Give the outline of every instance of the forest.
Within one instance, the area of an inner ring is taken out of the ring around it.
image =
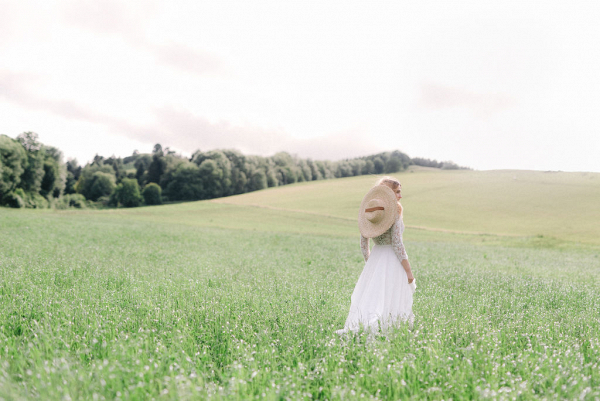
[[[41,143],[37,134],[33,132],[24,132],[14,139],[6,135],[0,135],[0,205],[16,208],[54,208],[59,209],[97,207],[132,207],[173,202],[209,199],[233,195],[299,182],[373,174],[387,174],[406,170],[410,164],[446,169],[466,169],[452,162],[442,162],[421,158],[412,158],[398,150],[337,161],[320,161],[300,158],[285,152],[280,152],[268,157],[248,155],[229,149],[202,151],[196,150],[189,159],[157,143],[150,154],[134,151],[132,155],[123,158],[96,155],[92,161],[81,167],[75,158],[64,161],[64,156],[59,149]]]

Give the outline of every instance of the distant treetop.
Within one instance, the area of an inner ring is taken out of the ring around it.
[[[154,145],[152,153],[143,154],[136,150],[126,158],[106,157],[97,154],[92,161],[82,168],[74,158],[64,163],[61,152],[55,148],[43,145],[35,132],[26,132],[13,139],[4,135],[0,135],[0,205],[19,207],[82,207],[82,200],[73,196],[84,196],[86,200],[109,206],[131,207],[146,204],[159,204],[165,201],[201,200],[233,195],[292,183],[373,174],[389,174],[406,170],[410,164],[445,169],[465,169],[452,162],[442,162],[421,158],[412,158],[398,150],[336,161],[304,159],[286,152],[280,152],[268,157],[245,155],[236,150],[222,149],[203,152],[197,149],[189,159],[159,144]]]

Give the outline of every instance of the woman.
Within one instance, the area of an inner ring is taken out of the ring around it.
[[[400,181],[390,177],[384,177],[364,197],[359,212],[359,227],[361,234],[361,249],[366,263],[351,297],[350,311],[343,329],[336,332],[340,335],[349,331],[358,331],[362,327],[366,330],[376,331],[380,328],[384,330],[391,326],[403,321],[408,321],[412,324],[414,317],[412,312],[413,294],[416,288],[415,281],[402,240],[402,234],[404,230],[400,200],[402,196]],[[373,249],[369,250],[369,237],[375,242]]]

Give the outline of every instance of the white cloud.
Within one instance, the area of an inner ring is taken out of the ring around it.
[[[286,151],[304,157],[310,157],[314,159],[340,159],[365,155],[382,150],[375,145],[369,144],[363,132],[348,132],[308,139],[295,138],[281,130],[249,126],[234,125],[225,121],[211,122],[207,118],[196,116],[189,112],[166,107],[154,110],[154,123],[145,125],[136,125],[123,118],[105,115],[83,107],[72,101],[40,98],[32,94],[26,89],[27,83],[31,80],[30,76],[6,72],[0,72],[0,87],[5,89],[1,93],[7,101],[32,110],[37,110],[50,113],[67,120],[72,120],[105,127],[110,133],[125,135],[131,140],[141,143],[159,143],[189,154],[198,149],[202,150],[230,148],[237,149],[245,153],[267,156],[280,151]]]
[[[515,105],[515,100],[506,94],[498,93],[475,93],[466,89],[450,87],[433,83],[423,83],[421,86],[421,96],[420,105],[426,109],[465,108],[470,109],[476,118],[487,118],[496,113],[502,111]]]
[[[271,155],[279,151],[286,151],[304,157],[310,157],[314,159],[330,159],[334,160],[365,155],[380,150],[376,145],[369,144],[365,134],[357,132],[349,132],[308,139],[295,138],[283,131],[250,126],[236,126],[226,122],[213,123],[204,118],[195,116],[188,112],[169,109],[156,110],[157,125],[162,133],[174,133],[163,142],[171,144],[175,147],[181,149],[193,150],[197,149],[206,150],[217,148],[235,148],[247,154],[253,154],[266,156]]]
[[[151,52],[157,62],[174,67],[193,74],[203,75],[208,73],[213,74],[220,72],[223,68],[223,62],[218,55],[201,49],[195,48],[193,43],[187,45],[168,40],[163,43],[154,43],[150,41],[145,33],[144,20],[155,16],[156,12],[150,1],[139,4],[131,2],[108,1],[74,1],[69,3],[68,7],[63,7],[62,18],[66,23],[84,30],[96,32],[101,35],[109,35],[118,37],[123,39],[133,46]]]

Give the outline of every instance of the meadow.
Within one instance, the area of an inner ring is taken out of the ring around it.
[[[600,399],[600,174],[511,171],[443,171],[418,169],[397,174],[403,185],[406,229],[405,244],[417,281],[414,327],[402,326],[384,336],[340,337],[333,332],[343,326],[349,307],[349,298],[364,264],[358,244],[356,218],[359,201],[374,181],[374,176],[297,184],[217,200],[130,209],[66,211],[0,209],[0,400],[41,399],[45,400],[248,399]]]

